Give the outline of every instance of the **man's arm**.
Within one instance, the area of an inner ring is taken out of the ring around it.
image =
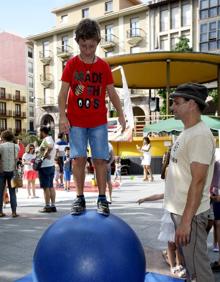
[[[199,163],[195,162],[192,162],[190,166],[192,178],[188,193],[187,200],[185,207],[180,224],[177,228],[176,231],[175,240],[178,245],[186,245],[188,244],[190,240],[191,224],[193,218],[196,213],[201,202],[202,195],[207,175],[209,165]]]
[[[111,85],[107,85],[107,89],[110,100],[115,108],[117,112],[119,117],[119,121],[122,128],[122,132],[124,131],[126,127],[126,123],[122,109],[119,97],[115,89],[113,84],[109,84]]]
[[[68,120],[66,116],[66,103],[68,95],[70,84],[66,82],[62,82],[62,83],[58,98],[59,114],[59,131],[62,132],[66,133],[69,131],[69,127],[70,125]]]

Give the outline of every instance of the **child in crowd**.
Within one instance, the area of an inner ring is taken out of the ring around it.
[[[55,158],[55,176],[54,176],[56,184],[56,188],[59,188],[60,186],[60,166],[59,159],[57,158]]]
[[[28,144],[26,148],[26,152],[23,154],[22,159],[22,163],[24,167],[24,172],[23,176],[26,181],[26,187],[28,195],[28,198],[37,198],[35,191],[35,183],[37,176],[38,178],[37,170],[36,172],[33,168],[33,162],[36,157],[34,144]],[[32,190],[32,196],[31,193],[31,188]]]
[[[115,160],[115,176],[114,181],[119,180],[120,183],[121,181],[121,166],[122,168],[121,162],[121,158],[119,157],[118,156]]]
[[[158,238],[160,241],[169,243],[168,244],[167,249],[167,261],[170,266],[170,271],[173,276],[181,278],[185,278],[186,276],[186,270],[183,265],[183,259],[175,243],[175,229],[174,224],[171,218],[169,213],[165,210],[164,214],[161,220],[161,224],[160,231]],[[139,199],[137,202],[139,205],[144,202],[147,201],[153,201],[157,200],[164,199],[164,193],[160,194],[156,194],[143,198]],[[163,256],[165,255],[166,257],[166,253],[163,252]]]
[[[72,162],[70,158],[70,149],[67,145],[67,147],[65,147],[64,151],[65,153],[64,158],[64,162],[63,160],[64,164],[63,168],[64,170],[64,189],[67,191],[71,190],[70,189],[71,172],[72,168]]]

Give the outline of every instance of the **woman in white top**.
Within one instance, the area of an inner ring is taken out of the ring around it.
[[[35,146],[32,144],[28,144],[26,148],[26,152],[24,154],[22,158],[22,162],[24,165],[24,178],[26,181],[26,187],[28,194],[28,198],[36,198],[35,189],[35,182],[38,175],[36,171],[33,168],[33,162],[36,157],[35,150]],[[32,197],[31,194],[31,187],[32,189]]]
[[[144,137],[143,142],[141,149],[138,145],[136,146],[139,151],[143,153],[143,158],[141,163],[143,167],[144,175],[143,181],[148,181],[148,176],[148,174],[150,178],[149,179],[151,181],[153,181],[153,177],[151,168],[150,163],[151,165],[151,155],[150,150],[151,146],[149,137]]]
[[[8,130],[6,130],[1,133],[1,137],[3,141],[3,142],[0,146],[0,154],[1,158],[2,170],[0,174],[0,217],[4,217],[5,215],[2,210],[3,206],[3,195],[6,184],[6,181],[9,191],[10,197],[10,201],[12,213],[12,217],[16,217],[18,216],[16,212],[17,204],[16,191],[15,189],[11,187],[11,180],[13,176],[15,168],[16,169],[17,169],[16,164],[19,148],[18,144],[14,144],[14,136],[12,132]]]

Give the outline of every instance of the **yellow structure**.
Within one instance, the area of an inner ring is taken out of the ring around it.
[[[13,133],[17,135],[21,134],[26,133],[27,124],[26,114],[27,110],[26,107],[27,87],[23,85],[20,85],[5,81],[0,81],[0,132],[7,129],[12,131]]]

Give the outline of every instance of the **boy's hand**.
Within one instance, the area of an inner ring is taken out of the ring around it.
[[[69,131],[70,125],[68,120],[66,116],[60,116],[59,123],[59,132],[63,133],[67,133],[65,134],[69,133]]]
[[[121,131],[124,132],[126,128],[126,122],[123,114],[121,115],[120,115],[118,119],[122,129]]]
[[[143,199],[139,199],[137,202],[139,205],[145,201]]]

